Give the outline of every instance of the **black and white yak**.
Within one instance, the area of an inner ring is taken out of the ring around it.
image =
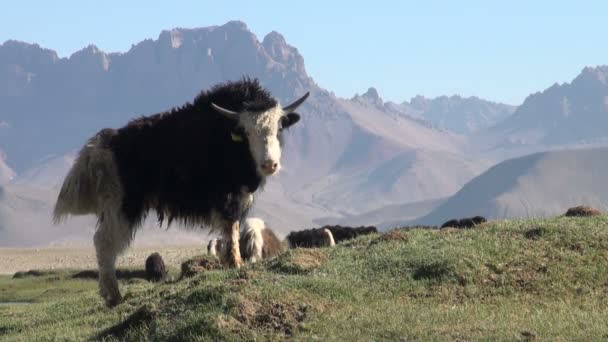
[[[307,248],[330,247],[335,246],[335,241],[332,233],[329,229],[325,228],[315,228],[298,231],[293,231],[287,235],[286,239],[290,248]]]
[[[281,241],[267,225],[264,221],[258,218],[249,218],[244,221],[240,242],[241,254],[244,259],[254,263],[259,260],[273,257],[279,255],[285,251],[285,246]]]
[[[192,102],[166,112],[136,119],[120,129],[104,129],[88,140],[63,183],[54,211],[54,221],[59,222],[68,215],[95,214],[99,220],[94,239],[99,270],[100,292],[107,305],[112,306],[120,302],[121,297],[115,273],[116,256],[126,249],[150,209],[155,210],[160,224],[166,219],[168,225],[175,220],[189,226],[204,226],[220,230],[225,245],[220,257],[225,266],[240,267],[242,263],[239,248],[239,223],[253,203],[253,195],[264,183],[266,178],[280,170],[282,131],[299,121],[300,116],[293,111],[307,99],[308,93],[290,105],[283,107],[257,81],[247,79],[221,84],[199,94]]]
[[[325,226],[322,228],[328,229],[332,233],[336,243],[346,240],[353,239],[359,236],[364,235],[378,233],[377,227],[372,226],[348,227],[344,226],[336,225],[334,226]]]

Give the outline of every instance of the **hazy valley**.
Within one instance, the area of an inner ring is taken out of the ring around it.
[[[606,176],[606,150],[594,148],[608,144],[608,67],[587,67],[570,83],[553,85],[528,97],[520,106],[449,94],[436,98],[415,97],[401,103],[385,102],[374,88],[348,99],[336,97],[329,89],[323,89],[306,73],[305,58],[278,33],[273,31],[260,40],[242,22],[230,22],[221,26],[163,31],[157,39],[138,42],[126,53],[106,53],[91,45],[67,57],[59,57],[55,51],[32,44],[8,40],[0,48],[0,246],[33,245],[89,238],[95,226],[92,218],[77,219],[60,226],[52,226],[49,214],[62,180],[79,148],[90,135],[105,127],[118,127],[138,116],[159,112],[191,100],[200,91],[221,81],[238,79],[245,75],[256,77],[285,104],[309,90],[312,95],[302,108],[303,120],[287,134],[282,173],[272,179],[257,199],[254,213],[267,220],[280,234],[325,223],[372,224],[388,227],[412,223],[438,224],[453,216],[482,215],[491,218],[534,217],[558,214],[573,204],[589,204],[605,210],[608,200],[601,185]],[[156,222],[146,222],[148,234],[166,234],[153,228]],[[532,153],[567,149],[571,152]],[[185,239],[206,239],[205,234]]]

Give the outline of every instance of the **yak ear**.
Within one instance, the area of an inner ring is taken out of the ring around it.
[[[293,125],[299,121],[300,120],[300,116],[298,113],[292,112],[281,118],[281,127],[283,128],[287,128]]]

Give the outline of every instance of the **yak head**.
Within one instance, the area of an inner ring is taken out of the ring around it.
[[[216,111],[229,118],[237,122],[237,126],[242,130],[243,134],[239,135],[233,133],[232,140],[248,139],[250,151],[256,163],[258,173],[263,176],[269,176],[278,172],[281,168],[281,158],[282,150],[281,137],[282,131],[299,121],[300,115],[294,111],[306,100],[309,95],[308,91],[306,94],[288,106],[282,107],[278,104],[268,110],[256,112],[240,113],[223,108],[213,103],[211,105]]]

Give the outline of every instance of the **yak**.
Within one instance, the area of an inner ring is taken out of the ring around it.
[[[297,231],[293,231],[287,235],[286,239],[290,248],[312,248],[323,247],[327,246],[331,247],[335,246],[335,241],[332,233],[329,229],[325,228],[314,228]]]
[[[240,242],[241,254],[244,259],[254,263],[260,260],[277,256],[284,252],[285,248],[281,241],[264,221],[258,218],[249,218],[245,220],[241,234]]]
[[[338,225],[333,226],[325,226],[322,228],[328,229],[332,233],[336,243],[346,240],[353,239],[359,236],[364,235],[378,233],[377,228],[373,226],[349,227],[342,226]]]
[[[167,272],[165,264],[161,256],[158,252],[154,252],[148,257],[145,262],[145,273],[147,281],[156,281],[156,282],[164,280],[167,276]]]
[[[225,266],[239,268],[242,263],[239,248],[239,223],[253,204],[253,194],[264,185],[266,178],[281,170],[282,135],[285,130],[299,121],[300,115],[294,111],[308,98],[309,92],[288,106],[282,106],[262,87],[257,79],[243,78],[242,80],[223,83],[202,92],[192,101],[168,111],[135,119],[122,128],[102,130],[88,140],[65,178],[54,209],[54,221],[58,223],[69,215],[96,214],[97,226],[94,238],[99,274],[99,291],[108,306],[114,306],[122,301],[115,273],[116,256],[126,249],[150,210],[155,210],[160,226],[166,220],[168,226],[175,221],[191,227],[203,227],[220,230],[224,244],[220,259]]]
[[[487,222],[487,219],[481,216],[474,216],[474,217],[458,219],[452,219],[443,223],[440,228],[445,228],[449,227],[456,228],[471,228],[477,225]]]

